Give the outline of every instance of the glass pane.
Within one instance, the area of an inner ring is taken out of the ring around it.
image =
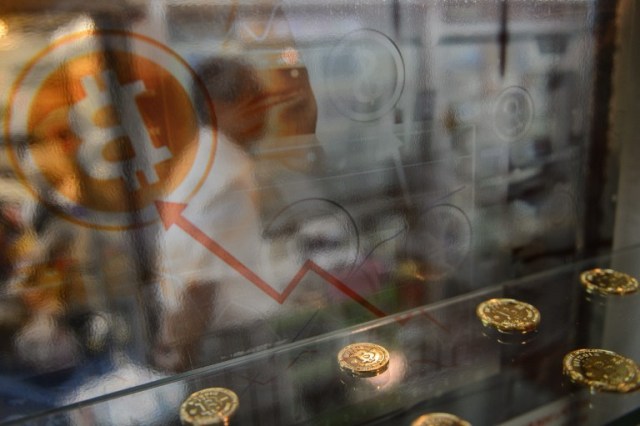
[[[538,408],[576,404],[571,393],[543,371],[580,344],[600,344],[633,356],[640,342],[620,335],[620,327],[638,315],[582,297],[577,285],[580,268],[601,266],[639,275],[634,248],[638,243],[635,175],[638,93],[636,78],[639,8],[634,1],[559,0],[462,2],[410,1],[134,0],[87,3],[75,0],[27,0],[0,5],[0,148],[0,422],[27,418],[63,424],[144,424],[177,422],[178,406],[187,393],[218,382],[251,395],[273,385],[272,393],[243,403],[240,424],[351,423],[414,415],[416,407],[458,407],[470,395],[500,383],[487,402],[509,397],[511,407],[467,412],[481,425],[525,419]],[[518,297],[551,313],[527,355],[516,355],[483,339],[473,309],[481,300],[508,293],[513,283]],[[335,352],[351,338],[384,339],[403,369],[388,396],[342,388],[333,375]],[[637,401],[617,399],[616,417],[635,407]],[[425,324],[404,326],[416,314]],[[404,363],[414,357],[424,360],[417,367]]]

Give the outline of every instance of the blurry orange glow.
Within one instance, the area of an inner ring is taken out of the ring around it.
[[[299,61],[299,54],[297,50],[291,47],[288,47],[281,53],[281,57],[284,62],[288,65],[294,65],[298,63]]]
[[[0,19],[0,38],[1,38],[5,37],[8,33],[9,31],[8,24],[4,21]]]

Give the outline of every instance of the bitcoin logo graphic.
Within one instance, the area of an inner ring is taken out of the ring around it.
[[[60,39],[37,55],[20,74],[10,93],[10,108],[5,129],[12,161],[23,181],[40,200],[57,213],[76,223],[103,229],[124,229],[148,224],[159,219],[153,201],[162,198],[186,203],[202,185],[212,165],[216,145],[215,132],[211,130],[213,110],[204,87],[187,63],[171,50],[150,38],[127,32],[102,31],[77,33]],[[204,102],[196,103],[196,98],[203,98]],[[198,108],[206,113],[196,114]]]
[[[395,44],[386,36],[376,31],[368,30],[358,30],[347,35],[336,45],[329,56],[326,76],[330,97],[339,111],[354,120],[361,121],[370,121],[378,119],[391,111],[400,98],[404,85],[404,66],[401,54]]]
[[[78,152],[79,163],[90,176],[97,179],[112,179],[120,177],[126,181],[125,168],[118,162],[108,162],[101,154],[108,143],[121,137],[127,137],[131,140],[134,153],[132,158],[124,161],[130,162],[133,172],[141,171],[149,183],[158,183],[159,177],[154,167],[161,162],[169,159],[173,156],[166,146],[155,147],[145,125],[140,125],[143,120],[136,103],[136,97],[146,92],[145,83],[139,80],[123,86],[119,85],[115,71],[109,70],[102,73],[102,79],[105,84],[105,90],[99,90],[96,77],[90,76],[82,78],[82,86],[87,96],[71,108],[69,116],[70,126],[76,135],[82,139]],[[107,90],[112,87],[116,94],[115,98],[121,101],[116,105],[120,107],[119,115],[121,123],[105,128],[97,126],[92,118],[101,110],[106,107],[112,106],[113,98]],[[140,183],[134,173],[132,186],[135,190],[140,189]],[[99,164],[95,165],[96,159]]]
[[[526,134],[533,120],[533,102],[528,92],[523,88],[514,86],[504,89],[498,98],[494,110],[494,120],[495,130],[502,139],[509,141],[517,140]]]

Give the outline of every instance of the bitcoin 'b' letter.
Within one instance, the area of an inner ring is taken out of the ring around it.
[[[101,91],[94,76],[86,76],[81,80],[86,96],[70,108],[69,117],[70,127],[82,142],[78,150],[78,162],[88,175],[96,179],[105,180],[121,178],[127,182],[132,190],[139,190],[141,186],[137,173],[141,171],[149,185],[158,182],[159,177],[155,169],[155,165],[171,158],[172,154],[166,146],[155,147],[136,104],[136,96],[146,91],[144,82],[139,80],[121,86],[114,71],[108,70],[101,74],[105,89]],[[105,146],[120,137],[128,137],[134,152],[133,158],[111,161],[104,157]],[[113,107],[120,122],[109,127],[99,127],[95,121],[96,115],[106,107]]]

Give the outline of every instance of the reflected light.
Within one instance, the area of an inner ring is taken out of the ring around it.
[[[389,388],[394,386],[399,383],[404,379],[406,370],[406,358],[403,352],[393,351],[390,354],[390,360],[388,369],[383,373],[374,377],[366,379],[368,383],[377,389]]]
[[[69,34],[83,32],[87,32],[97,30],[94,21],[88,16],[83,15],[75,19],[71,20],[68,24],[60,26],[53,34],[50,40],[56,40]]]
[[[299,53],[295,48],[289,47],[288,47],[281,53],[281,57],[285,64],[290,65],[296,65],[299,61],[300,58]]]
[[[9,29],[8,25],[4,20],[0,19],[0,39],[3,38],[8,35]]]

